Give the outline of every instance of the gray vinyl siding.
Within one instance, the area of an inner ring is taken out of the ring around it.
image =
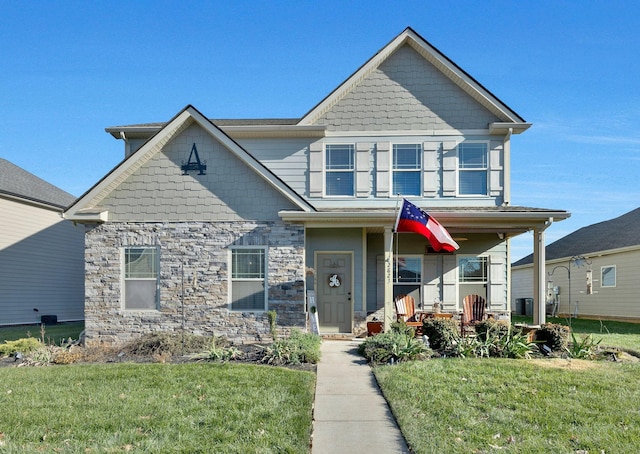
[[[486,129],[488,124],[500,120],[480,105],[407,44],[399,49],[382,64],[363,79],[316,121],[316,124],[329,125],[333,129],[342,131],[357,130],[383,131],[388,130],[431,130],[454,129]]]
[[[272,171],[276,175],[290,186],[293,190],[302,195],[306,195],[309,193],[308,182],[308,152],[310,144],[310,140],[298,139],[241,139],[236,141],[245,149]]]
[[[100,202],[100,207],[109,211],[109,220],[145,222],[166,221],[229,221],[252,220],[278,220],[278,211],[295,208],[293,204],[224,146],[199,126],[193,124],[167,144],[147,162]],[[188,161],[193,142],[196,144],[201,162],[206,162],[207,168],[205,176],[193,171],[186,175],[182,175],[181,165]]]
[[[62,219],[59,211],[46,209],[15,201],[0,198],[0,291],[0,325],[35,323],[40,322],[41,315],[56,315],[60,321],[83,320],[84,313],[84,228]]]
[[[588,257],[592,264],[578,267],[571,263],[571,304],[569,308],[569,282],[567,269],[569,259],[547,263],[545,275],[548,279],[548,273],[553,272],[551,279],[554,286],[560,286],[560,314],[574,314],[577,305],[577,317],[594,318],[615,318],[640,320],[640,304],[638,300],[640,289],[640,248],[631,250],[602,252],[598,257]],[[533,298],[533,272],[532,265],[525,265],[512,269],[512,305],[516,298]],[[616,266],[616,287],[601,287],[601,268],[605,266]],[[593,271],[593,294],[586,294],[586,272],[590,267]]]

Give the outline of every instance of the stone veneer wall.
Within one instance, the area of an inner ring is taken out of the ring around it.
[[[228,266],[230,246],[268,246],[268,310],[276,310],[278,329],[284,333],[295,327],[303,330],[306,326],[304,280],[304,229],[302,225],[277,222],[240,222],[126,223],[107,223],[87,227],[85,250],[85,309],[86,341],[88,345],[124,343],[150,332],[165,331],[179,332],[184,328],[187,333],[224,336],[235,342],[255,342],[270,337],[269,322],[265,312],[235,312],[228,309]],[[125,310],[121,300],[122,274],[122,251],[125,246],[150,246],[159,245],[160,263],[160,307],[158,311]]]

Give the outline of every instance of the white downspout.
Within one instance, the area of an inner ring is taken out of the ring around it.
[[[551,217],[541,226],[534,228],[534,255],[533,260],[534,264],[533,271],[534,298],[533,317],[533,325],[541,325],[546,322],[545,291],[546,249],[545,248],[545,231],[553,222],[553,218]]]

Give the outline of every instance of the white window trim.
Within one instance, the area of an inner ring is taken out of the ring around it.
[[[357,158],[356,154],[356,145],[353,143],[339,142],[341,143],[325,143],[324,145],[322,158],[323,160],[322,168],[323,188],[323,198],[348,199],[356,198],[356,191],[357,175],[356,162]],[[350,146],[353,154],[353,168],[349,170],[347,169],[327,169],[327,146]],[[351,173],[353,176],[353,180],[352,195],[331,195],[327,194],[327,172],[336,172]]]
[[[120,247],[121,279],[121,309],[130,312],[156,312],[160,310],[160,248],[156,245],[128,245]],[[126,249],[156,249],[156,258],[155,256],[157,274],[156,278],[126,278]],[[126,308],[126,282],[129,280],[144,281],[156,281],[156,287],[155,308],[144,309],[140,308]]]
[[[268,283],[268,266],[269,262],[268,253],[268,246],[254,245],[256,246],[233,246],[229,247],[228,252],[228,310],[235,313],[262,313],[268,311],[268,296],[269,292]],[[264,251],[264,277],[261,279],[240,279],[234,280],[232,276],[233,274],[233,251],[242,249],[246,250],[251,249],[253,250],[260,249]],[[232,293],[234,281],[260,282],[264,282],[264,303],[262,309],[253,309],[249,310],[243,309],[233,309],[233,295]]]
[[[424,159],[424,148],[422,143],[410,142],[397,142],[391,144],[389,156],[390,182],[389,180],[390,194],[397,195],[394,188],[393,179],[395,172],[414,172],[419,174],[418,182],[419,186],[417,194],[400,194],[401,196],[416,197],[422,197],[424,188],[423,189]],[[394,169],[394,158],[395,146],[398,145],[412,145],[418,147],[418,167],[414,169]]]
[[[456,157],[457,161],[456,166],[456,194],[458,197],[471,198],[484,198],[489,197],[490,189],[490,141],[486,140],[465,140],[465,141],[458,143],[456,147]],[[460,155],[460,147],[466,144],[485,144],[486,148],[485,152],[486,164],[485,172],[486,174],[486,186],[484,194],[460,194],[460,172],[473,171],[479,172],[483,169],[477,169],[461,170],[460,163],[461,162]]]
[[[615,265],[607,265],[605,266],[601,266],[600,275],[600,287],[603,288],[613,288],[617,287],[617,266]],[[613,268],[614,272],[614,284],[612,285],[604,285],[604,278],[603,273],[605,269],[610,269],[608,268]]]

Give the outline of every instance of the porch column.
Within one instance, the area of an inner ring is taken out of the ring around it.
[[[385,228],[384,233],[384,243],[385,247],[384,256],[384,331],[388,333],[391,324],[394,320],[395,309],[393,299],[393,233],[392,228]]]
[[[533,274],[533,290],[534,294],[533,319],[533,325],[539,325],[544,324],[546,320],[545,281],[546,258],[545,241],[545,230],[553,221],[552,217],[542,226],[534,228],[533,237],[534,237]]]

